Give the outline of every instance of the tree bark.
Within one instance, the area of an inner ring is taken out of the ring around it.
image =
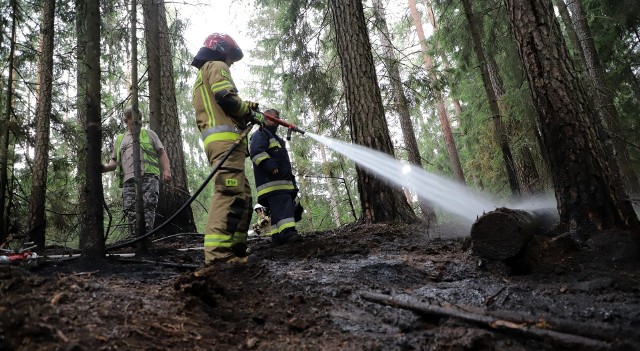
[[[533,235],[537,233],[542,233],[552,229],[552,228],[558,221],[557,211],[554,209],[531,211],[517,210],[504,208],[499,208],[481,216],[472,226],[471,231],[471,240],[473,244],[472,248],[474,253],[481,257],[494,260],[502,260],[512,257],[521,252]]]
[[[633,69],[630,63],[627,60],[624,64],[624,66],[623,73],[633,93],[636,100],[640,100],[640,82]]]
[[[523,145],[519,151],[520,160],[514,158],[514,166],[520,193],[524,192],[530,194],[537,194],[542,190],[539,176],[529,148]],[[504,86],[502,78],[499,73],[497,65],[493,56],[489,55],[487,67],[492,86],[495,92],[499,109],[502,115],[509,115],[509,110],[502,101],[504,93]]]
[[[589,27],[584,9],[580,0],[568,0],[568,5],[573,14],[573,21],[576,31],[584,56],[584,60],[598,103],[600,111],[604,119],[605,131],[610,136],[602,136],[606,138],[605,143],[611,142],[619,165],[622,178],[630,194],[635,196],[640,195],[640,184],[636,175],[632,168],[626,145],[620,137],[621,131],[618,113],[614,103],[613,93],[607,86],[605,78],[605,74],[596,50],[593,36]]]
[[[573,56],[577,65],[579,66],[581,71],[584,71],[584,53],[581,45],[572,22],[571,16],[567,7],[564,0],[554,0],[557,7],[565,29],[568,38],[571,43],[571,48],[575,51]]]
[[[130,13],[131,23],[131,89],[130,93],[131,97],[132,117],[132,143],[135,185],[136,193],[135,210],[136,214],[135,229],[135,237],[145,236],[146,230],[144,208],[144,197],[142,187],[142,177],[143,175],[141,167],[140,150],[140,140],[141,120],[139,110],[138,62],[137,31],[137,0],[132,0]],[[149,253],[149,239],[145,238],[137,242],[136,247],[136,255],[145,255]]]
[[[520,183],[522,191],[530,195],[535,195],[542,192],[542,187],[541,180],[532,155],[530,149],[523,145],[519,150],[518,173],[520,177]]]
[[[519,195],[520,191],[515,170],[515,165],[501,116],[500,109],[498,103],[498,97],[493,87],[489,67],[489,63],[485,57],[484,50],[481,39],[471,5],[470,0],[462,0],[463,5],[473,43],[474,48],[481,71],[481,73],[491,112],[494,125],[494,130],[496,141],[501,149],[504,162],[511,191],[513,195]]]
[[[372,52],[361,0],[330,0],[338,52],[341,64],[343,85],[349,118],[351,137],[354,143],[393,155],[393,148],[384,114],[384,109],[376,75]],[[356,170],[362,211],[362,220],[369,223],[396,221],[413,222],[417,219],[401,191],[392,188],[389,183],[376,177],[357,166]]]
[[[410,163],[422,168],[422,159],[420,154],[406,97],[400,74],[399,63],[393,50],[393,44],[391,43],[389,31],[385,16],[384,8],[382,4],[382,0],[374,0],[374,12],[384,52],[384,59],[391,84],[391,91],[395,104],[395,109],[398,114],[405,147],[407,151],[409,164]],[[418,201],[421,210],[423,219],[426,221],[428,226],[435,223],[436,219],[435,212],[428,200],[420,197]]]
[[[169,30],[166,19],[164,0],[146,0],[143,7],[145,20],[145,27],[149,83],[150,107],[150,126],[158,135],[164,146],[171,165],[172,179],[169,183],[161,182],[159,202],[156,211],[156,223],[162,223],[184,204],[190,197],[188,186],[180,122],[178,113],[173,74],[172,49]],[[167,226],[160,231],[165,235],[181,232],[195,232],[196,228],[191,207],[187,206],[172,222],[172,226]]]
[[[449,120],[443,100],[441,91],[435,87],[435,82],[437,81],[437,77],[432,58],[428,53],[424,31],[422,27],[420,15],[417,10],[415,0],[408,0],[409,5],[413,22],[416,29],[421,46],[425,68],[432,82],[432,89],[436,102],[436,109],[449,157],[454,175],[459,182],[466,184],[455,141],[451,128]]]
[[[42,18],[40,34],[40,46],[38,88],[38,97],[36,115],[36,132],[34,164],[32,170],[32,182],[28,213],[29,227],[29,236],[40,249],[45,248],[45,239],[46,219],[45,210],[47,175],[49,159],[50,126],[50,117],[52,105],[53,62],[54,29],[55,7],[55,0],[44,0],[42,8]]]
[[[528,79],[543,140],[542,148],[549,155],[549,165],[555,189],[561,225],[567,230],[574,229],[588,233],[594,229],[625,228],[639,229],[638,219],[624,190],[617,164],[608,160],[605,147],[596,130],[594,112],[589,103],[587,94],[576,75],[554,14],[551,0],[534,0],[526,1],[506,0],[511,26]]]
[[[336,227],[341,227],[340,216],[340,211],[339,211],[337,198],[336,189],[334,185],[334,178],[331,171],[327,169],[323,169],[323,173],[328,177],[327,179],[329,196],[329,200],[331,208],[332,218]],[[311,113],[313,117],[313,122],[316,126],[316,133],[321,134],[318,121],[319,119],[317,110],[311,104]],[[326,149],[323,144],[319,144],[319,149],[322,163],[326,164],[328,160],[326,153]]]
[[[340,212],[338,206],[337,196],[332,175],[330,171],[327,175],[328,177],[327,184],[328,182],[329,201],[331,208],[332,217],[333,221],[337,228],[341,226],[340,216]],[[321,159],[323,163],[327,162],[326,149],[324,145],[320,143],[319,148]]]
[[[357,214],[349,188],[349,184],[347,184],[346,179],[346,172],[344,168],[344,163],[340,162],[341,172],[341,179],[345,188],[345,191],[347,195],[347,198],[349,205],[354,221],[357,220]]]
[[[5,110],[2,131],[0,135],[0,228],[0,242],[4,242],[8,234],[9,218],[8,213],[10,205],[8,201],[9,159],[9,140],[11,124],[11,119],[13,104],[13,77],[15,61],[16,30],[17,26],[17,0],[11,0],[12,16],[11,36],[8,69],[8,79]]]
[[[78,61],[77,100],[78,118],[85,131],[85,137],[79,141],[78,158],[79,198],[79,205],[82,216],[80,223],[80,237],[79,244],[83,255],[96,259],[103,259],[105,254],[105,245],[103,231],[103,207],[102,202],[103,196],[101,166],[102,140],[101,117],[100,40],[100,9],[98,1],[90,0],[76,0],[76,21],[78,41]]]

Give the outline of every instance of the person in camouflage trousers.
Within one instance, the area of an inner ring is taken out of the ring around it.
[[[159,177],[164,181],[171,181],[171,172],[169,159],[163,145],[155,132],[141,127],[140,136],[140,154],[141,169],[143,174],[142,180],[143,203],[145,222],[145,233],[149,232],[154,228],[155,212],[159,197]],[[129,105],[124,111],[124,122],[127,127],[127,131],[116,136],[115,145],[110,162],[102,165],[102,172],[116,171],[122,192],[123,210],[128,221],[130,232],[133,236],[136,217],[135,205],[136,197],[133,156],[132,117],[132,109]]]
[[[143,201],[143,205],[145,221],[145,233],[149,232],[153,229],[156,209],[159,198],[159,183],[158,178],[144,174],[142,185]],[[135,204],[136,198],[136,190],[134,181],[124,182],[122,190],[123,209],[128,221],[130,228],[130,233],[133,234],[133,230],[132,226],[135,224],[136,216]]]

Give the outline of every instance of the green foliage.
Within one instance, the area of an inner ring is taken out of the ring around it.
[[[635,140],[640,140],[640,130],[638,114],[640,107],[640,82],[638,78],[640,62],[640,2],[628,0],[618,1],[604,1],[588,0],[583,2],[600,60],[605,70],[608,87],[613,93],[616,106],[618,110],[622,135],[616,136],[627,141],[632,166],[638,175],[640,171],[640,146]]]
[[[260,60],[260,64],[252,67],[252,72],[261,80],[252,94],[263,96],[262,106],[279,108],[282,117],[308,131],[349,140],[344,108],[339,102],[341,78],[331,32],[326,3],[314,1],[257,1],[257,14],[250,27],[257,29],[252,34],[260,39],[255,49],[251,50],[250,55]],[[327,149],[323,156],[316,142],[309,138],[295,134],[289,145],[294,172],[301,190],[302,202],[307,211],[304,220],[297,226],[304,231],[335,227],[329,196],[331,187],[342,223],[354,221],[347,199],[346,189],[329,180],[336,174],[344,174],[343,169],[349,169],[343,177],[354,179],[354,170],[352,165],[348,168],[344,166],[345,161]],[[348,184],[352,198],[357,195],[353,184]],[[329,220],[318,218],[329,216]]]
[[[432,0],[439,27],[427,40],[438,73],[434,80],[424,70],[415,31],[404,2],[389,2],[386,7],[399,10],[387,19],[400,66],[424,168],[438,174],[451,175],[451,169],[435,109],[434,91],[442,91],[447,98],[460,100],[463,110],[460,117],[447,105],[462,165],[469,185],[500,195],[509,194],[501,153],[493,135],[493,122],[461,3],[453,0]],[[258,39],[257,45],[246,52],[255,63],[251,68],[254,80],[241,95],[254,97],[265,108],[273,107],[280,110],[282,117],[310,132],[343,140],[350,140],[350,130],[342,97],[342,81],[327,2],[308,0],[256,0],[250,14],[250,34]],[[78,142],[84,131],[77,121],[75,109],[76,63],[75,11],[73,2],[58,1],[56,11],[56,34],[50,164],[47,199],[47,236],[50,243],[75,245],[78,237],[77,170]],[[640,1],[584,0],[596,46],[620,115],[621,135],[628,143],[633,165],[640,173],[640,130],[638,115],[640,107]],[[15,95],[12,107],[11,156],[13,167],[10,171],[12,200],[11,211],[20,235],[25,235],[33,150],[40,3],[19,0]],[[327,230],[337,226],[332,212],[335,205],[342,225],[356,220],[359,208],[353,163],[328,149],[324,150],[309,136],[295,135],[288,145],[306,213],[299,227],[304,231]],[[482,29],[482,39],[488,57],[495,60],[505,91],[499,100],[512,151],[524,147],[533,150],[538,171],[549,186],[546,168],[538,148],[536,117],[527,82],[510,31],[503,3],[499,1],[473,1],[473,7]],[[129,2],[118,0],[101,1],[103,161],[110,159],[115,135],[123,130],[121,110],[128,100],[130,56]],[[172,7],[168,7],[168,23],[172,36],[176,96],[183,137],[189,189],[192,194],[211,171],[192,115],[191,92],[195,70],[189,65],[191,55],[181,34],[189,23]],[[8,0],[0,0],[0,55],[3,59],[0,103],[1,111],[5,112],[11,16]],[[109,237],[112,241],[127,235],[121,210],[120,195],[113,174],[104,175],[105,200],[113,215]],[[376,67],[398,159],[407,157],[400,140],[386,71],[380,59]],[[206,222],[212,189],[210,184],[192,206],[198,229],[202,231]],[[142,96],[148,92],[146,77],[142,73],[140,83]],[[140,73],[146,72],[143,51],[138,62]],[[253,182],[252,167],[248,164],[248,178]],[[144,117],[147,106],[143,97],[141,107]],[[144,48],[144,38],[139,35],[139,47]],[[419,2],[419,10],[425,14],[424,4]],[[374,38],[373,49],[376,54],[379,50]],[[450,64],[446,70],[443,55]],[[370,20],[371,31],[376,21]],[[425,30],[429,26],[424,15]]]

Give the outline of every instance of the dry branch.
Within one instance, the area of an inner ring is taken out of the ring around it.
[[[599,350],[605,350],[610,349],[612,345],[608,342],[571,334],[559,332],[547,329],[543,329],[527,323],[516,323],[486,315],[473,313],[457,309],[438,306],[428,304],[408,298],[402,298],[365,291],[359,293],[363,298],[370,301],[386,305],[405,309],[433,316],[455,318],[478,325],[482,327],[503,332],[540,340],[549,340],[560,346],[581,349],[585,348]]]
[[[117,259],[117,261],[124,263],[133,263],[148,264],[159,265],[165,267],[177,268],[181,269],[194,270],[202,267],[201,265],[191,264],[183,264],[170,262],[160,261],[149,260],[137,259]]]

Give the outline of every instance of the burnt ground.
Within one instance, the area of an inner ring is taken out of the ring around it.
[[[216,264],[202,268],[202,251],[175,251],[176,247],[197,245],[199,238],[157,242],[154,256],[140,260],[110,259],[100,266],[89,265],[81,259],[61,261],[40,259],[35,262],[0,266],[0,350],[521,350],[638,349],[640,320],[640,277],[637,264],[622,264],[616,252],[591,261],[582,259],[545,266],[543,274],[531,269],[526,275],[502,262],[484,262],[473,256],[467,237],[468,229],[447,225],[427,231],[419,226],[353,225],[334,232],[308,233],[302,243],[272,249],[266,239],[251,239],[252,260],[248,265]],[[381,295],[396,298],[395,304],[412,305],[419,312],[370,300]],[[581,250],[590,251],[588,242]]]

